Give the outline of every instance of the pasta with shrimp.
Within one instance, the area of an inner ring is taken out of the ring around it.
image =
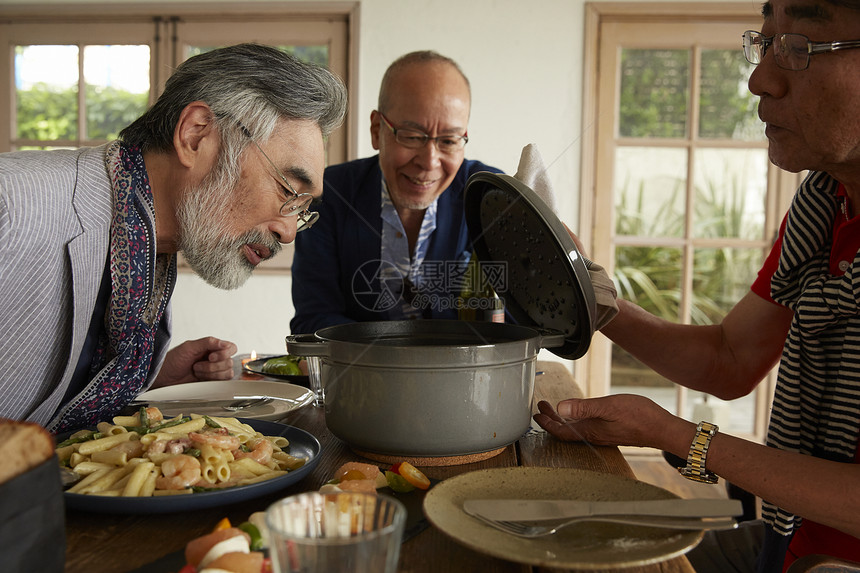
[[[118,416],[97,425],[96,430],[76,432],[66,441],[57,445],[56,451],[59,462],[82,477],[67,492],[89,495],[133,497],[189,494],[200,491],[238,486],[274,478],[301,467],[307,460],[293,456],[288,452],[290,442],[281,436],[266,436],[236,418],[202,416],[194,414],[165,419],[158,408],[143,408],[132,416]]]

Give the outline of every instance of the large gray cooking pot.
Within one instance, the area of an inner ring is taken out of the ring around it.
[[[322,382],[324,386],[326,423],[332,433],[355,449],[382,454],[421,457],[457,456],[492,451],[514,442],[526,432],[530,424],[537,352],[542,348],[564,344],[564,335],[541,333],[532,328],[509,324],[447,320],[411,320],[351,323],[324,328],[311,335],[293,335],[286,337],[289,354],[320,357]]]

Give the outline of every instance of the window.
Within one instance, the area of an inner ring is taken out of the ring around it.
[[[166,4],[151,8],[145,5],[57,5],[51,14],[23,7],[2,9],[4,23],[0,25],[0,45],[8,50],[6,58],[0,58],[0,77],[6,77],[9,88],[0,92],[0,151],[99,145],[112,139],[152,104],[175,66],[196,53],[241,42],[255,42],[273,45],[329,67],[346,81],[348,77],[348,32],[352,8],[343,4],[310,12],[307,7],[285,7],[281,4],[220,4],[216,13],[197,3],[185,5],[176,3],[165,14]],[[335,163],[347,160],[350,125],[346,125],[331,135],[327,143],[327,162]],[[285,248],[279,256],[262,264],[260,269],[281,272],[289,269],[293,248]]]
[[[619,291],[619,295],[668,320],[690,324],[716,324],[747,291],[771,245],[798,179],[769,164],[763,127],[757,118],[757,99],[746,89],[751,68],[741,52],[741,33],[760,27],[760,18],[751,4],[682,4],[639,5],[591,4],[589,37],[594,38],[593,93],[587,95],[586,114],[595,120],[595,150],[584,159],[594,168],[584,170],[581,234],[595,260],[605,264]],[[672,412],[695,421],[704,412],[730,432],[760,438],[765,427],[773,380],[766,381],[752,394],[728,404],[670,383],[602,336],[597,335],[585,366],[589,395],[630,392],[648,396]]]

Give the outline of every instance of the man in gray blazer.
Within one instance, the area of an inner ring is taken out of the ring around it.
[[[176,253],[180,251],[194,271],[215,287],[233,289],[245,282],[256,265],[275,254],[318,217],[307,209],[312,198],[321,194],[324,163],[324,138],[342,123],[347,95],[342,82],[322,67],[307,64],[268,46],[245,44],[199,54],[179,66],[152,108],[121,132],[119,140],[93,149],[0,153],[0,417],[37,421],[56,433],[108,419],[146,388],[198,380],[230,377],[235,344],[213,338],[186,342],[167,352],[170,335],[170,299],[176,276]]]

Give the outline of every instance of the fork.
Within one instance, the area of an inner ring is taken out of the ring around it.
[[[168,399],[166,400],[134,400],[128,404],[132,407],[143,406],[166,406],[187,405],[190,407],[195,404],[202,406],[215,406],[219,402],[225,401],[221,400],[212,401],[204,399]],[[235,400],[227,404],[221,404],[219,407],[226,411],[233,412],[239,411],[253,407],[268,404],[275,399],[268,396],[256,396],[247,398]]]
[[[233,412],[253,407],[267,404],[273,401],[273,398],[265,396],[255,398],[242,400],[239,400],[229,405],[222,406],[222,409]]]
[[[563,528],[576,523],[588,521],[595,521],[674,529],[696,530],[713,529],[733,529],[737,527],[736,521],[732,518],[716,518],[710,519],[643,516],[624,516],[620,515],[604,516],[585,516],[568,519],[559,523],[544,525],[534,525],[522,522],[496,520],[473,514],[478,520],[503,532],[524,538],[539,538],[554,534]]]

